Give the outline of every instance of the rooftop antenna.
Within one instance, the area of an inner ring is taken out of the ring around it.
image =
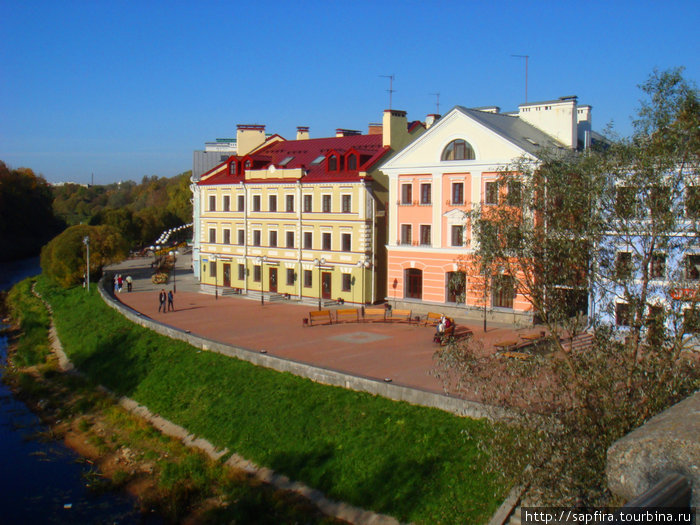
[[[525,103],[527,103],[528,97],[528,63],[529,55],[528,55],[511,54],[512,57],[519,58],[524,58],[525,60]]]
[[[440,108],[440,93],[438,92],[436,93],[431,93],[430,95],[436,96],[436,114],[439,115],[440,113],[439,106]]]
[[[94,171],[91,175],[91,186],[94,186]]]
[[[389,78],[390,82],[390,88],[387,90],[389,94],[389,108],[391,111],[392,107],[392,96],[395,91],[394,89],[393,91],[393,82],[395,77],[394,73],[390,75],[380,75],[380,77],[385,78]]]

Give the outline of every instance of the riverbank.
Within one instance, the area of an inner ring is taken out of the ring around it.
[[[114,398],[80,375],[63,373],[54,354],[25,354],[29,348],[48,345],[46,318],[40,315],[40,304],[28,294],[28,283],[22,283],[22,292],[14,292],[14,303],[20,303],[25,327],[32,327],[31,345],[22,344],[22,332],[17,324],[6,332],[11,339],[11,363],[24,362],[25,366],[8,366],[5,376],[20,399],[30,406],[48,427],[51,439],[60,439],[93,465],[88,482],[92,491],[124,490],[138,498],[143,516],[147,523],[160,523],[151,516],[157,515],[172,523],[214,523],[235,521],[241,523],[297,523],[339,524],[343,522],[325,516],[304,498],[290,492],[277,490],[254,479],[245,472],[230,469],[185,446],[178,440],[163,435],[142,419],[134,416],[119,406]],[[44,332],[44,341],[37,341],[37,332]],[[237,503],[232,506],[227,503],[232,500]],[[29,366],[26,361],[37,361]]]

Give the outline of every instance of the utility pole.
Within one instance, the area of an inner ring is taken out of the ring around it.
[[[431,93],[430,95],[436,96],[436,114],[439,115],[440,115],[440,109],[439,111],[440,103],[440,93],[438,92],[436,93]]]
[[[390,86],[388,90],[387,90],[389,94],[389,108],[391,111],[392,107],[392,98],[393,94],[395,91],[393,88],[393,82],[395,77],[394,73],[390,75],[380,75],[380,77],[385,78],[389,78],[390,84]]]
[[[528,65],[529,55],[525,55],[513,54],[510,56],[517,58],[524,58],[525,60],[525,103],[527,103],[528,97]]]
[[[83,243],[85,244],[86,248],[86,290],[89,295],[90,281],[90,262],[89,253],[90,255],[89,248],[89,236],[85,235],[83,239]]]

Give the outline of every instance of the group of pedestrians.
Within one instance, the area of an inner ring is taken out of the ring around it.
[[[128,293],[132,291],[132,286],[133,280],[131,276],[129,275],[123,278],[121,274],[112,277],[113,288],[115,293],[121,293],[123,288],[124,283],[126,283]]]
[[[165,313],[168,311],[174,311],[174,297],[172,289],[167,292],[162,288],[159,295],[159,307],[158,311]],[[167,301],[167,307],[165,306]]]

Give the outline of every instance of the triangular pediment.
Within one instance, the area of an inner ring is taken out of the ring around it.
[[[446,170],[464,170],[471,166],[498,164],[502,165],[509,164],[519,157],[532,154],[516,143],[514,136],[512,141],[503,130],[508,128],[508,124],[514,123],[507,119],[518,119],[507,115],[499,115],[495,118],[503,120],[504,124],[502,129],[489,126],[488,120],[475,118],[481,114],[458,106],[453,109],[423,134],[383,165],[381,169],[400,170],[404,168],[417,168],[421,166],[434,168],[438,165]],[[441,160],[443,151],[453,140],[465,140],[473,148],[475,158],[471,160]]]

